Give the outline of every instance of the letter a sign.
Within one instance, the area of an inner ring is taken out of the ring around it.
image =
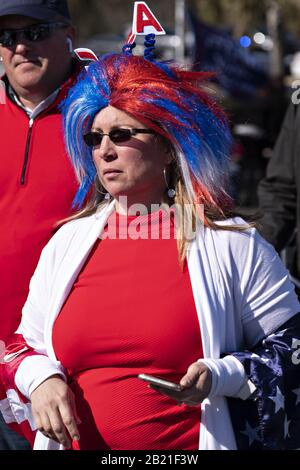
[[[134,2],[134,12],[132,32],[135,35],[146,35],[152,33],[156,35],[162,35],[166,33],[146,3],[141,1]]]

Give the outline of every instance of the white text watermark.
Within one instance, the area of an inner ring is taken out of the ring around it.
[[[201,204],[198,205],[186,204],[181,205],[177,204],[170,206],[166,204],[152,204],[149,209],[143,204],[134,204],[127,207],[127,196],[122,196],[118,199],[119,204],[118,208],[122,207],[122,214],[119,210],[110,216],[104,231],[101,236],[101,239],[129,239],[133,240],[142,239],[149,239],[153,240],[162,239],[177,239],[182,238],[188,242],[192,242],[203,228],[204,212],[204,206]]]
[[[4,82],[0,80],[0,104],[4,104],[6,103],[6,99],[5,86]]]

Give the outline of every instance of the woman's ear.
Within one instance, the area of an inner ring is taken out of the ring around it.
[[[168,143],[165,147],[166,159],[166,163],[169,164],[170,164],[175,161],[174,151],[173,150]]]
[[[169,150],[168,153],[168,163],[170,164],[174,162],[175,160],[175,158],[172,151]]]
[[[164,137],[160,135],[157,135],[157,141],[161,148],[161,151],[166,155],[165,160],[165,164],[169,165],[170,164],[175,160],[174,151],[172,147],[170,142]]]
[[[165,163],[168,164],[172,163],[173,160],[174,162],[174,153],[172,148],[170,144],[166,139],[162,139],[163,150],[166,156],[166,158]]]

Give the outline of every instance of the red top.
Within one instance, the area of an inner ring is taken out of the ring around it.
[[[118,450],[145,449],[171,449],[194,450],[198,448],[200,419],[200,407],[177,406],[175,401],[148,388],[146,383],[137,378],[138,373],[147,373],[178,382],[192,362],[203,357],[199,327],[187,266],[181,269],[178,260],[177,244],[174,238],[173,220],[169,239],[123,239],[129,222],[132,237],[134,232],[139,232],[145,237],[151,222],[152,234],[159,228],[167,234],[170,223],[167,215],[156,213],[138,218],[118,216],[117,220],[121,227],[115,239],[107,238],[96,243],[54,325],[53,336],[54,349],[58,358],[69,372],[79,414],[83,422],[79,427],[81,438],[79,442],[80,449],[111,449]],[[110,229],[115,215],[108,220]],[[142,225],[135,225],[139,219]]]
[[[78,188],[78,184],[69,158],[66,152],[63,135],[62,118],[58,107],[77,76],[77,71],[63,86],[55,102],[35,118],[30,129],[29,118],[24,110],[6,97],[6,104],[0,104],[0,154],[1,158],[0,177],[0,217],[1,221],[0,240],[0,308],[1,312],[0,339],[5,341],[17,328],[21,319],[21,311],[28,294],[29,283],[39,259],[41,251],[54,233],[56,222],[70,215],[72,202]]]

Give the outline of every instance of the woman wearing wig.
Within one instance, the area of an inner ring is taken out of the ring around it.
[[[200,87],[205,75],[154,62],[149,55],[145,58],[134,56],[128,46],[122,54],[107,55],[91,64],[70,92],[64,104],[64,122],[67,146],[81,185],[75,202],[80,209],[78,215],[60,228],[44,250],[33,278],[19,329],[7,352],[3,373],[8,399],[2,399],[2,411],[9,421],[27,422],[38,429],[34,448],[112,449],[272,449],[299,448],[299,426],[300,380],[297,346],[300,342],[299,315],[300,308],[287,272],[272,247],[262,239],[253,226],[234,216],[233,205],[226,191],[230,135],[224,114]],[[148,385],[137,377],[141,372],[180,383],[181,391]],[[188,236],[188,224],[195,228],[193,236]],[[183,216],[187,207],[189,216]]]

